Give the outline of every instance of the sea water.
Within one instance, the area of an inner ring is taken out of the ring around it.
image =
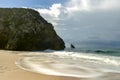
[[[25,70],[26,70],[42,74],[58,76],[62,76],[71,77],[81,78],[84,80],[120,80],[120,50],[118,49],[81,49],[79,48],[75,49],[67,49],[63,51],[54,51],[48,50],[41,52],[38,51],[34,52],[24,52],[19,54],[25,56],[16,61],[16,65],[21,68]]]

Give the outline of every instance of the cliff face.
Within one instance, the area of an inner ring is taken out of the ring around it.
[[[0,49],[13,50],[29,50],[27,51],[36,50],[43,50],[47,49],[60,50],[64,49],[65,47],[64,41],[57,35],[52,25],[52,24],[49,23],[40,16],[38,12],[31,9],[15,8],[0,8]]]

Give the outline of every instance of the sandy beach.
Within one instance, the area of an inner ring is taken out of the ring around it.
[[[0,80],[81,80],[79,79],[67,77],[62,77],[52,76],[40,74],[32,72],[26,71],[21,69],[15,65],[15,61],[21,57],[23,56],[21,56],[11,52],[10,53],[6,51],[0,51]]]

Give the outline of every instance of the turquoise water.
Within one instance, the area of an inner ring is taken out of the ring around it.
[[[73,49],[69,48],[66,48],[65,51],[72,52],[79,52],[77,53],[82,52],[87,54],[91,53],[96,54],[100,55],[98,54],[105,55],[114,56],[118,56],[119,58],[120,54],[120,49],[108,49],[102,48],[104,49],[92,48],[77,48]]]

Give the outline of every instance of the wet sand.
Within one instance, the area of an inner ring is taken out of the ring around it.
[[[32,72],[26,71],[21,69],[15,65],[15,61],[19,59],[21,57],[23,56],[21,56],[16,54],[8,51],[0,51],[0,80],[82,80],[80,78],[78,79],[79,78],[64,77],[52,76],[40,74]]]

